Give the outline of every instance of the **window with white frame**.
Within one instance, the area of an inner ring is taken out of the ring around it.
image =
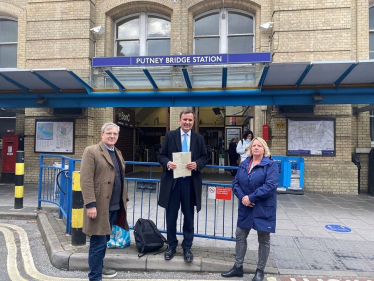
[[[371,110],[370,113],[370,131],[371,143],[371,147],[374,147],[374,110]]]
[[[16,20],[7,18],[0,18],[0,68],[17,68],[17,53],[18,31],[18,23]]]
[[[213,11],[200,15],[195,18],[194,31],[194,54],[234,53],[246,53],[253,52],[254,40],[254,17],[250,14],[240,11],[223,8],[219,11]]]
[[[115,38],[115,52],[116,56],[155,56],[170,55],[170,36],[171,30],[170,19],[159,15],[151,14],[142,12],[142,13],[126,17],[121,19],[116,22]]]
[[[374,6],[371,6],[369,10],[369,59],[374,59]]]

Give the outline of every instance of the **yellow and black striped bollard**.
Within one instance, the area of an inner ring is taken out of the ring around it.
[[[72,201],[72,217],[71,224],[72,246],[86,245],[86,235],[82,232],[83,224],[83,218],[84,212],[83,198],[80,183],[80,174],[77,170],[73,172]]]
[[[22,209],[23,207],[24,186],[24,151],[17,151],[16,153],[15,182],[15,198],[14,209]]]

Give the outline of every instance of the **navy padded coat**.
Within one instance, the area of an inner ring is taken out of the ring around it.
[[[243,228],[248,228],[266,232],[275,233],[276,221],[277,193],[277,189],[279,178],[279,173],[277,165],[273,160],[268,157],[263,157],[262,161],[252,169],[249,175],[248,172],[248,164],[252,158],[248,158],[244,161],[240,163],[235,179],[233,181],[233,189],[234,193],[239,199],[238,215],[237,226]],[[240,202],[245,195],[249,196],[250,201],[254,203],[255,207],[247,207]]]

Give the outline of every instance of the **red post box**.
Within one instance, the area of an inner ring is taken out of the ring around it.
[[[16,153],[17,149],[18,151],[19,143],[19,136],[17,135],[3,135],[2,148],[2,177],[3,179],[6,175],[4,174],[13,174],[15,173]]]
[[[266,141],[270,140],[269,139],[269,126],[265,124],[262,129],[263,131],[263,139]]]

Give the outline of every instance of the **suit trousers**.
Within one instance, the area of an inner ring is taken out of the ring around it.
[[[184,178],[178,178],[177,181],[172,189],[170,196],[168,207],[166,211],[167,235],[167,239],[169,247],[173,248],[178,246],[178,241],[176,236],[177,228],[177,222],[180,206],[182,211],[184,219],[183,220],[183,234],[184,238],[182,244],[182,249],[191,249],[194,235],[194,196],[192,181],[192,177],[186,177]]]

